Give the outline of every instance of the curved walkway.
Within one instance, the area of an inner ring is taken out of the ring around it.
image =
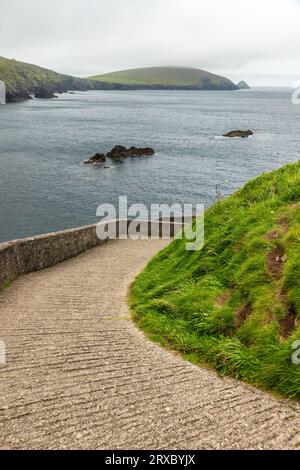
[[[230,379],[221,379],[213,372],[199,368],[149,342],[133,324],[125,301],[128,285],[146,263],[167,242],[159,241],[114,241],[47,270],[22,277],[8,289],[0,293],[0,336],[7,344],[7,366],[0,366],[0,449],[161,449],[298,448],[300,440],[300,404],[281,400]]]

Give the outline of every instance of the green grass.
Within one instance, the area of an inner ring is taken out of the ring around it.
[[[223,77],[218,76],[202,70],[192,68],[176,67],[151,67],[147,68],[135,69],[128,70],[90,77],[90,79],[108,83],[136,86],[152,86],[175,87],[200,87],[198,88],[214,87],[219,88],[226,87],[234,89],[235,85],[229,80]]]
[[[134,282],[130,294],[130,301],[134,318],[140,327],[154,340],[165,346],[179,351],[189,360],[197,364],[215,368],[220,374],[227,374],[250,383],[289,397],[300,399],[300,367],[292,364],[292,343],[300,337],[300,162],[258,177],[229,198],[219,201],[205,213],[205,246],[200,252],[189,252],[185,250],[185,240],[176,240],[154,258]],[[275,276],[268,262],[279,245],[284,252],[282,272]]]
[[[46,85],[50,83],[57,85],[65,81],[68,77],[40,67],[33,65],[0,57],[0,79],[5,82],[8,92],[14,93],[21,89],[26,90],[29,92],[37,86]]]

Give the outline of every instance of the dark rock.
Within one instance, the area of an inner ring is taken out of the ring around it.
[[[155,151],[151,148],[140,148],[132,147],[128,149],[125,147],[120,145],[116,145],[111,151],[107,153],[107,158],[116,159],[116,160],[125,158],[129,157],[154,155]]]
[[[106,156],[104,154],[100,154],[98,153],[96,154],[88,160],[83,163],[88,164],[92,164],[96,165],[97,164],[101,164],[105,162],[106,160]]]
[[[140,148],[132,147],[128,150],[129,156],[138,156],[142,155],[149,156],[156,154],[155,153],[154,149],[148,147],[144,148]]]
[[[229,133],[222,135],[225,137],[234,138],[232,137],[248,138],[248,137],[253,135],[254,133],[250,130],[245,131],[241,130],[233,130],[235,131],[227,132]]]
[[[34,99],[26,92],[21,92],[23,91],[16,93],[7,92],[6,95],[6,102],[9,103],[15,103]]]
[[[124,146],[118,145],[117,144],[111,151],[106,154],[107,158],[115,159],[119,159],[124,158],[127,156],[127,150]]]
[[[125,146],[117,145],[109,152],[106,155],[98,153],[92,157],[88,160],[83,163],[88,164],[101,164],[105,162],[108,157],[113,160],[122,162],[124,158],[130,157],[154,155],[155,151],[151,148],[148,147],[144,148],[140,148],[132,147],[128,149]]]
[[[34,97],[40,99],[50,99],[58,97],[54,94],[53,90],[49,89],[46,87],[37,87],[35,90]]]

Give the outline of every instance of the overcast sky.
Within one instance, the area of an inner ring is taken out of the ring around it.
[[[300,79],[300,0],[99,0],[0,0],[0,55],[33,63],[72,75],[85,76],[128,68],[161,65],[177,65],[197,67],[226,76],[236,82],[243,78],[253,85],[275,85],[291,86],[293,82]]]

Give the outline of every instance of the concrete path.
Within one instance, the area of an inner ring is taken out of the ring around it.
[[[20,278],[13,286],[0,294],[0,336],[7,344],[7,365],[0,367],[0,449],[227,449],[238,448],[247,449],[298,448],[300,440],[300,404],[281,400],[230,379],[221,379],[213,372],[198,368],[148,341],[132,323],[126,302],[126,294],[129,283],[148,261],[166,243],[162,241],[114,241],[47,270]]]

